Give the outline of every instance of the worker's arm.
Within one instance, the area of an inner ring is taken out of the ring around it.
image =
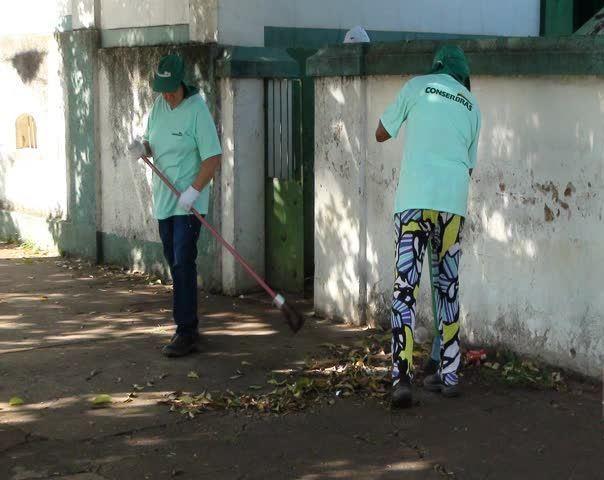
[[[386,130],[383,125],[381,119],[378,124],[378,126],[375,133],[376,141],[380,143],[388,140],[392,137],[391,136]]]
[[[211,115],[204,101],[201,101],[201,108],[195,118],[193,127],[194,135],[200,157],[202,161],[199,171],[193,182],[179,197],[179,206],[188,212],[199,196],[201,191],[209,184],[221,162],[221,148],[216,129]]]
[[[180,195],[178,201],[178,206],[189,212],[199,197],[202,190],[209,184],[221,162],[221,153],[207,158],[203,161],[202,161],[200,169],[193,183],[185,190]]]
[[[203,190],[210,182],[214,176],[221,163],[221,155],[215,155],[204,160],[201,165],[199,172],[196,177],[192,184],[192,187],[199,191]]]

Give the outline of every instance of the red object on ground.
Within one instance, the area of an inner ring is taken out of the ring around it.
[[[481,361],[483,361],[487,359],[487,352],[483,349],[479,349],[481,350],[470,350],[466,352],[466,359],[467,363],[472,364],[480,365]]]

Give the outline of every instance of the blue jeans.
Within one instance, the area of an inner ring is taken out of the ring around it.
[[[197,270],[196,266],[197,248],[197,242],[200,234],[201,222],[193,215],[185,215],[183,216],[174,216],[159,220],[159,232],[163,245],[164,255],[169,265],[173,281],[173,317],[177,327],[176,334],[189,336],[197,333],[198,322],[197,309]]]

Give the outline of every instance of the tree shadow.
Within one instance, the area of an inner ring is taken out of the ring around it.
[[[483,113],[483,127],[479,149],[479,163],[472,181],[469,210],[463,233],[461,275],[461,310],[462,332],[467,344],[488,344],[512,349],[576,371],[597,375],[602,361],[602,298],[598,290],[585,286],[597,281],[589,264],[601,257],[601,244],[584,226],[600,220],[603,212],[596,200],[602,194],[601,155],[604,148],[592,127],[602,119],[602,86],[594,79],[572,80],[555,77],[540,85],[533,79],[501,79],[477,77],[473,89]],[[334,309],[344,297],[342,318],[357,323],[365,307],[369,324],[388,325],[389,300],[393,275],[392,208],[405,137],[377,146],[372,133],[384,109],[404,82],[397,78],[368,77],[366,95],[347,78],[317,79],[317,179],[316,240],[318,289],[325,294],[315,297],[317,311]],[[425,275],[417,310],[420,322],[431,324],[430,290]],[[576,89],[580,109],[565,114],[565,104],[550,102],[572,89]],[[570,285],[561,280],[571,275],[592,280]],[[334,278],[331,292],[324,287],[327,278]],[[367,116],[362,114],[367,101]]]

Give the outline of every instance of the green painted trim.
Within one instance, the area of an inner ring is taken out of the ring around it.
[[[66,87],[66,109],[67,117],[66,152],[68,183],[67,222],[49,219],[49,227],[60,251],[73,255],[96,259],[98,254],[96,234],[97,206],[97,171],[96,112],[98,95],[97,78],[97,61],[100,44],[100,31],[91,28],[56,34],[63,62],[62,66]]]
[[[483,40],[468,40],[456,42],[467,54],[473,75],[604,75],[604,37],[596,37],[528,38],[514,38]],[[394,44],[358,44],[330,46],[321,50],[307,61],[307,74],[317,77],[337,76],[390,75],[425,74],[429,69],[434,53],[444,43],[432,41],[416,41]]]
[[[98,251],[96,229],[94,225],[77,224],[73,222],[58,220],[48,220],[48,227],[54,239],[58,249],[61,255],[75,256],[90,259],[94,261],[98,261]]]
[[[540,33],[544,36],[555,36],[572,35],[574,28],[574,0],[541,0],[541,22]]]
[[[130,269],[159,275],[166,280],[170,278],[169,268],[163,253],[163,247],[161,243],[133,238],[127,238],[113,234],[102,232],[98,233],[103,252],[102,263],[124,266]],[[200,288],[207,291],[218,292],[221,286],[217,284],[217,273],[212,268],[212,262],[213,256],[209,256],[209,249],[213,248],[213,242],[209,233],[202,228],[198,246],[197,268]]]
[[[580,28],[576,31],[574,35],[601,35],[604,30],[604,8],[602,8],[587,22]]]
[[[100,232],[100,236],[103,252],[103,263],[125,266],[130,269],[135,269],[149,273],[154,273],[166,278],[169,276],[169,269],[164,257],[162,244],[158,242],[153,242],[131,238],[127,238],[112,234]]]
[[[264,41],[266,47],[293,48],[313,48],[317,49],[334,44],[341,44],[348,29],[301,28],[289,27],[269,27],[264,28]],[[372,43],[409,41],[414,40],[433,40],[464,39],[493,38],[492,36],[470,35],[428,32],[389,31],[373,30],[367,31]]]
[[[190,42],[189,24],[181,24],[179,25],[169,25],[131,28],[109,29],[101,30],[101,44],[102,48],[141,46],[145,46],[169,44],[180,44]]]
[[[216,76],[223,78],[227,77],[238,78],[296,78],[300,76],[300,69],[298,64],[284,49],[276,48],[252,47],[226,47],[216,64]]]

